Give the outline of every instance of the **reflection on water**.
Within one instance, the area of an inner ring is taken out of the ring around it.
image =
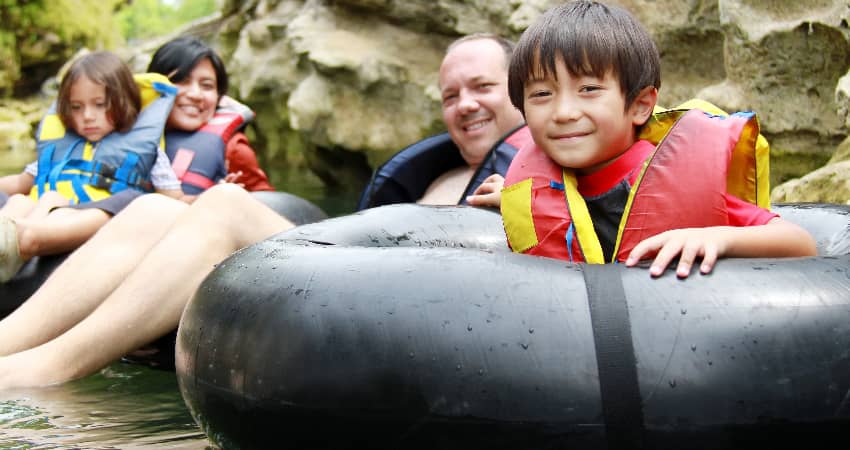
[[[55,387],[0,391],[0,448],[7,449],[166,449],[198,450],[211,448],[209,442],[193,421],[183,401],[173,372],[153,370],[142,366],[116,363],[97,374],[78,381]]]

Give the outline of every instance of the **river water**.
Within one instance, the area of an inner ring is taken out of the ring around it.
[[[208,440],[193,420],[179,392],[174,372],[154,370],[140,365],[116,363],[98,373],[84,379],[53,387],[0,391],[0,448],[7,449],[190,449],[206,449],[211,448]]]
[[[180,394],[174,372],[151,369],[146,366],[116,362],[95,375],[60,386],[0,391],[0,449],[176,449],[181,450],[212,449],[211,444],[193,420]],[[286,173],[272,174],[272,180],[279,189],[301,196],[315,203],[333,216],[353,211],[359,192],[327,192],[318,179],[305,170],[293,170]],[[0,168],[0,174],[17,173],[26,161],[21,161]]]

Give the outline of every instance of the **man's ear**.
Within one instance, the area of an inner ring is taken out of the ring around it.
[[[641,126],[645,124],[652,114],[657,101],[658,91],[654,86],[647,86],[641,90],[637,97],[633,101],[630,107],[630,114],[632,117],[633,125],[637,126]]]

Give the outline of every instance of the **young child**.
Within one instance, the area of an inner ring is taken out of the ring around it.
[[[596,263],[620,260],[633,267],[639,260],[655,256],[649,270],[652,276],[659,276],[678,255],[677,277],[687,277],[695,261],[701,258],[700,273],[710,273],[718,257],[771,257],[815,255],[815,242],[805,230],[727,191],[727,174],[754,174],[755,165],[731,156],[759,135],[753,114],[713,116],[695,109],[683,114],[657,145],[639,138],[641,129],[651,119],[660,85],[660,58],[650,35],[626,10],[596,2],[581,0],[551,8],[524,32],[515,50],[508,73],[511,102],[523,113],[536,145],[521,149],[507,172],[501,207],[509,243],[514,251],[569,260]],[[730,179],[729,188],[748,184]]]
[[[149,74],[135,78],[120,58],[109,52],[94,52],[83,56],[72,63],[62,80],[55,106],[45,117],[38,130],[38,160],[28,165],[22,173],[0,178],[0,190],[11,196],[0,211],[0,282],[4,282],[14,275],[23,262],[19,249],[18,222],[31,226],[54,217],[56,213],[48,215],[55,207],[107,199],[124,190],[154,191],[177,198],[183,195],[180,185],[161,146],[164,127],[177,91],[163,75]],[[80,226],[69,226],[66,232],[52,236],[50,245],[57,252],[76,247],[107,221],[122,205],[102,213],[62,208],[61,215],[82,214]],[[140,93],[138,82],[149,88]]]

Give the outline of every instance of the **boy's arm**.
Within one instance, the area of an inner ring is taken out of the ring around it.
[[[34,177],[26,172],[22,172],[22,173],[0,177],[0,191],[1,191],[9,195],[20,194],[28,194],[30,191],[34,183]]]
[[[634,247],[626,261],[626,266],[633,266],[640,260],[655,254],[655,258],[650,267],[650,275],[660,276],[675,257],[680,256],[676,274],[682,278],[687,277],[695,260],[701,257],[700,272],[706,274],[710,272],[719,257],[776,257],[813,256],[817,254],[815,241],[807,231],[792,223],[776,217],[765,224],[741,227],[725,226],[671,230],[646,239]]]

